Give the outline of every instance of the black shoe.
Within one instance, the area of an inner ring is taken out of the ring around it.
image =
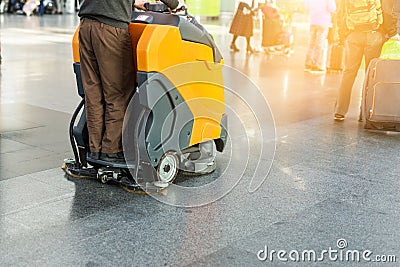
[[[89,152],[87,156],[87,157],[92,159],[97,160],[100,158],[100,152]]]
[[[101,153],[100,155],[100,159],[108,162],[121,163],[125,163],[124,155],[123,152],[119,152],[117,153]]]

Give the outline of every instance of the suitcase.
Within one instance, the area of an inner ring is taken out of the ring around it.
[[[276,38],[276,42],[278,45],[282,45],[286,47],[288,47],[292,46],[294,38],[293,37],[292,33],[288,32],[282,32],[278,34]]]
[[[362,102],[362,114],[365,121],[364,128],[366,129],[390,131],[395,131],[400,132],[400,77],[399,73],[400,65],[400,60],[396,60],[377,58],[371,61],[366,74],[366,78],[364,84]]]
[[[279,43],[277,43],[278,39],[278,34],[282,32],[282,21],[279,19],[275,19],[265,18],[263,19],[262,40],[262,45],[263,47],[267,47],[279,45]]]
[[[32,15],[36,8],[37,8],[37,4],[35,0],[30,0],[28,1],[24,4],[22,9],[24,13],[25,13],[27,17],[28,16]]]
[[[344,61],[345,49],[343,45],[337,44],[333,44],[330,49],[329,57],[327,66],[327,70],[333,72],[339,72],[343,71],[344,65]]]

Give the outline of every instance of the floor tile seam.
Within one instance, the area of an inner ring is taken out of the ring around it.
[[[46,182],[46,181],[35,176],[32,176],[32,174],[28,174],[31,178],[39,182],[46,184],[46,185],[55,187],[62,190],[69,190],[66,187],[62,186],[58,186],[58,184],[50,184]],[[38,172],[34,173],[34,174],[51,170],[60,169],[62,168],[60,167],[58,168],[54,168]],[[67,173],[63,172],[63,177],[62,175],[63,180],[68,180],[65,176],[67,175],[65,174]],[[59,175],[55,175],[48,178],[55,178],[61,176],[61,172]],[[71,190],[71,192],[75,192],[75,190]],[[72,181],[71,183],[73,183]]]
[[[49,199],[43,201],[27,206],[23,207],[23,208],[6,213],[0,214],[1,215],[9,216],[10,215],[16,214],[22,212],[42,206],[44,206],[48,204],[55,203],[68,199],[74,197],[74,195],[71,195],[71,192],[68,192],[68,193]]]
[[[49,144],[47,145],[40,146],[38,147],[45,151],[50,152],[52,152],[52,154],[57,155],[65,155],[63,154],[68,153],[73,154],[73,152],[72,152],[70,147],[67,152],[66,150],[63,151],[54,151],[55,149],[51,150],[53,149],[51,147],[54,145],[50,144]],[[71,156],[69,157],[63,159],[68,159],[73,157]],[[61,159],[61,166],[63,162],[62,161]],[[60,144],[62,143],[64,142],[60,142]]]
[[[56,35],[70,37],[74,34],[75,30],[76,29],[72,29],[67,32],[62,30],[67,28],[59,28],[55,27],[51,28],[47,27],[41,27],[32,29],[26,28],[8,27],[4,28],[3,28],[4,32],[4,35],[8,35],[12,34],[17,35],[20,33],[26,34],[30,34],[35,37],[39,35],[43,36],[52,35]],[[59,29],[59,31],[56,30]]]
[[[300,216],[304,216],[304,210],[311,208],[324,203],[336,203],[338,204],[343,203],[347,203],[347,204],[358,208],[358,204],[356,204],[352,202],[345,198],[344,197],[353,191],[350,189],[343,191],[336,195],[336,197],[331,197],[333,196],[328,197],[313,204],[309,207],[304,208],[300,211],[299,211],[294,214],[288,216],[294,218]],[[371,208],[366,207],[362,207],[362,208],[358,210],[363,214],[371,213],[370,212]],[[364,194],[370,190],[366,190],[362,193]],[[379,209],[375,211],[379,212]]]
[[[46,125],[38,124],[38,123],[31,121],[20,119],[19,118],[17,119],[22,121],[36,124],[38,126],[29,127],[21,129],[8,131],[0,131],[1,136],[2,135],[5,134],[18,133],[18,132],[31,130],[43,128],[48,126]]]
[[[338,174],[342,176],[344,178],[357,179],[361,182],[363,182],[367,181],[367,182],[379,185],[380,184],[386,184],[375,179],[367,178],[357,173],[358,174],[349,173],[337,168],[330,167],[324,169],[325,171],[329,170],[330,173],[334,174]],[[312,163],[312,161],[305,161],[289,167],[282,167],[285,168],[291,168],[295,167],[304,163]],[[381,181],[388,182],[393,182],[393,180],[385,179],[381,179]],[[349,161],[349,162],[354,158],[347,158]],[[310,167],[312,166],[307,166]]]
[[[36,122],[31,119],[26,119],[23,114],[24,113],[18,113],[17,115],[13,114],[12,120],[18,120],[24,122],[33,124],[37,125],[37,126],[20,129],[22,130],[38,128],[46,126],[46,125],[41,124]],[[33,106],[35,105],[31,105],[24,102],[19,102],[14,104],[21,104]],[[6,116],[9,115],[11,114],[6,114]],[[2,105],[1,103],[0,106]]]
[[[341,175],[341,179],[356,179],[360,182],[367,182],[371,184],[372,185],[379,185],[383,184],[375,180],[367,179],[360,175],[354,175],[346,173],[342,172],[344,173],[338,173]],[[278,167],[278,170],[282,172],[287,175],[289,174],[284,173],[282,169],[288,168],[292,168],[301,164],[301,163],[293,165],[290,167]],[[294,189],[298,190],[300,189],[294,188],[293,188],[290,184],[289,186]],[[387,180],[388,182],[391,180]],[[333,169],[330,170],[333,171]]]
[[[313,159],[309,158],[305,158],[305,159],[290,165],[284,166],[284,168],[292,168],[299,165],[306,163],[310,163],[314,162]],[[340,156],[342,159],[350,161],[354,160],[355,157],[345,154],[341,154],[341,155],[337,155],[338,157]],[[320,150],[316,152],[318,152],[322,154],[331,155],[334,153],[332,152],[338,152],[341,150],[345,149],[347,146],[346,147],[340,148],[333,151],[324,152]],[[386,157],[378,155],[379,159],[383,159],[382,160],[386,159]],[[284,163],[284,161],[279,159],[277,161],[281,163]],[[274,157],[274,161],[276,160]],[[356,158],[360,159],[359,157]]]
[[[102,240],[101,236],[102,236],[109,233],[114,231],[118,231],[118,227],[113,227],[110,229],[108,229],[104,231],[102,231],[78,240],[68,244],[68,246],[73,247],[77,246],[75,245],[79,245],[83,243],[84,243],[93,239],[98,240]],[[87,218],[86,216],[85,218]],[[74,222],[76,222],[75,220]]]
[[[17,143],[21,145],[28,146],[24,148],[19,148],[16,150],[11,150],[6,152],[2,152],[0,149],[0,154],[3,154],[17,152],[21,152],[21,151],[29,149],[36,148],[37,146],[30,145],[22,142],[19,141],[21,140],[14,140],[7,137],[2,137],[0,133],[0,143],[1,141],[1,140],[5,140]],[[0,147],[1,149],[1,145]]]
[[[282,169],[286,169],[288,168],[292,169],[293,168],[301,165],[305,163],[312,162],[313,162],[312,160],[307,158],[293,164],[291,164],[283,166],[284,162],[280,161],[282,160],[277,160],[275,156],[273,162],[275,163],[276,161],[278,165],[276,166],[279,171],[282,171]]]
[[[69,192],[62,195],[49,199],[29,205],[19,209],[4,213],[1,213],[0,216],[8,216],[16,214],[22,212],[32,209],[42,206],[44,206],[48,204],[55,203],[62,201],[66,199],[73,198],[75,193]]]
[[[21,153],[21,152],[33,149],[38,149],[43,151],[44,152],[50,152],[52,153],[48,155],[59,155],[63,154],[69,151],[64,151],[62,152],[50,150],[50,149],[46,147],[50,147],[54,145],[55,144],[36,145],[30,144],[22,140],[9,138],[3,138],[14,142],[18,142],[20,144],[27,146],[27,148],[10,151],[2,153],[0,153],[1,154],[6,155],[4,154],[15,153]],[[33,158],[29,160],[37,159],[38,158]],[[60,142],[58,143],[62,143],[64,142]],[[26,161],[22,161],[20,162],[24,162]]]
[[[6,139],[11,141],[18,142],[20,144],[27,146],[26,148],[15,150],[10,151],[6,152],[0,152],[0,155],[3,155],[11,153],[21,153],[23,151],[32,150],[30,149],[41,148],[38,146],[22,142],[20,140],[16,140],[4,138],[0,137],[0,139]]]
[[[23,158],[21,161],[14,161],[14,163],[23,164],[28,164],[33,161],[37,160],[41,160],[42,158],[47,157],[54,156],[52,152],[48,150],[42,149],[39,147],[33,147],[35,148],[39,148],[42,152],[46,152],[46,154],[44,155],[36,155],[32,158],[28,159]],[[17,153],[15,154],[21,153],[22,149],[21,151],[10,152],[2,154],[2,156],[6,155],[10,153]],[[39,171],[43,171],[45,170],[41,170]]]
[[[19,221],[9,217],[8,215],[4,215],[0,214],[0,218],[1,217],[6,220],[8,220],[14,223],[12,224],[15,225],[17,224],[24,228],[26,230],[31,230],[32,228],[27,225],[20,222]]]
[[[0,103],[0,106],[7,106],[20,105],[24,105],[28,107],[30,109],[36,109],[36,110],[32,112],[49,112],[60,113],[63,115],[68,115],[69,118],[73,111],[69,112],[60,111],[55,109],[48,108],[48,106],[44,106],[40,104],[32,103],[28,99],[24,101],[15,102],[11,103]],[[23,118],[25,117],[18,117],[22,114],[18,113],[17,118],[23,120],[27,122],[31,122],[32,121],[27,120]],[[62,59],[52,57],[54,58],[53,59],[57,61],[61,60]],[[33,123],[35,123],[36,122],[32,122]],[[1,68],[1,64],[0,66]]]
[[[368,215],[374,214],[378,216],[388,216],[388,215],[392,216],[392,214],[388,212],[384,212],[386,211],[382,208],[372,207],[365,207],[365,206],[364,202],[362,206],[364,208],[360,211],[363,211],[363,213],[368,213]],[[345,200],[345,202],[349,204],[354,204],[350,202],[351,201]]]
[[[353,146],[360,144],[361,144],[366,141],[367,141],[372,139],[367,137],[367,136],[363,136],[356,141],[357,142],[350,143],[336,149],[332,150],[332,152],[336,152],[343,149]]]
[[[93,218],[95,219],[100,216],[109,218],[108,217],[117,214],[116,211],[124,210],[128,207],[130,207],[129,205],[127,206],[120,203],[119,203],[112,207],[114,208],[99,209],[97,213],[87,215],[87,216],[74,220],[73,221],[72,223],[76,223],[78,224],[83,222],[84,223],[89,221]],[[143,217],[135,218],[135,220],[128,220],[125,218],[123,213],[122,213],[118,215],[118,219],[115,220],[118,221],[112,225],[116,225],[118,226],[108,230],[115,230],[120,231],[121,229],[130,228],[136,229],[139,223],[141,224],[145,224],[148,217],[144,216]],[[127,192],[122,192],[125,193]]]
[[[25,118],[23,114],[18,114],[23,116],[19,117],[15,117],[19,120],[24,122],[31,123],[37,125],[37,127],[43,127],[47,126],[40,122],[35,121],[31,118]],[[25,102],[20,102],[26,105],[31,105]],[[43,117],[40,117],[39,120],[43,120]],[[32,105],[30,106],[36,107],[38,106]]]
[[[5,168],[4,170],[12,174],[13,175],[15,174],[16,176],[5,178],[1,178],[0,181],[0,186],[3,181],[4,181],[4,182],[9,180],[24,176],[25,175],[20,175],[16,172],[15,172],[11,169],[9,169]]]
[[[62,177],[62,179],[67,179],[67,181],[69,181],[66,177],[66,175],[64,171],[62,171],[61,167],[54,167],[56,168],[52,168],[45,170],[43,170],[32,173],[21,175],[14,177],[7,178],[2,180],[0,180],[0,185],[5,182],[12,179],[16,179],[26,177],[28,177],[42,184],[44,184],[51,187],[55,187],[58,189],[68,191],[75,192],[75,190],[70,190],[67,188],[63,186],[59,186],[52,184],[50,184],[46,183],[43,179],[37,178],[40,173],[46,174],[44,173],[51,171],[60,170],[60,174],[54,174],[49,177],[50,178]],[[15,173],[12,169],[5,169],[14,173]],[[92,180],[90,179],[83,179],[86,180]]]
[[[316,150],[319,152],[323,152],[328,153],[335,152],[338,150],[343,149],[347,147],[353,145],[355,145],[360,142],[358,141],[350,143],[341,145],[335,144],[335,145],[340,147],[336,148],[333,148],[328,150],[322,149],[318,147],[316,147]],[[287,145],[291,145],[298,146],[298,142],[296,143],[295,141],[291,141],[289,142],[283,142],[285,143],[280,142],[280,144]],[[324,145],[325,144],[329,144],[326,142],[321,142],[320,144]],[[302,145],[305,146],[309,146],[303,143]],[[313,143],[316,145],[317,145],[317,143]],[[300,141],[302,140],[298,140],[296,141]]]
[[[28,174],[25,175],[32,177],[33,178],[35,178],[37,174],[38,175],[42,173],[44,174],[50,172],[59,171],[59,173],[55,174],[53,174],[50,178],[56,177],[62,174],[65,175],[65,173],[60,166],[58,166],[56,167],[44,170],[42,170]]]
[[[70,225],[74,224],[78,224],[87,222],[91,220],[92,218],[96,219],[96,217],[103,216],[105,212],[108,212],[109,210],[110,209],[105,209],[100,207],[97,211],[96,213],[90,214],[83,217],[81,217],[70,222]],[[72,196],[73,199],[76,196]],[[120,205],[118,204],[117,206],[119,207]],[[117,229],[116,227],[115,229]],[[112,230],[111,228],[110,230]]]
[[[379,180],[375,180],[368,178],[366,178],[360,175],[347,175],[350,176],[352,178],[354,178],[360,180],[360,182],[368,182],[374,185],[379,185],[386,184],[390,182],[395,182],[392,180],[383,179]],[[381,182],[382,181],[384,182]]]
[[[30,175],[33,174],[40,173],[38,172],[34,172],[36,173],[26,174],[20,175],[16,177],[8,178],[10,179],[0,180],[0,185],[4,183],[6,182],[4,181],[10,182],[7,180],[14,179],[19,179],[26,178],[30,177],[28,178],[34,178]],[[5,168],[7,170],[12,171],[14,170],[12,170]]]
[[[30,130],[38,129],[48,127],[44,125],[39,125],[41,126],[30,127],[22,129],[7,131],[1,131],[0,134],[2,135],[6,134],[9,135],[7,134],[17,133]],[[7,139],[15,141],[14,139],[10,138]],[[7,138],[2,136],[1,136],[1,138]]]

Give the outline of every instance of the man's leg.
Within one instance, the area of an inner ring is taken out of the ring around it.
[[[122,129],[125,112],[135,88],[134,69],[130,36],[128,30],[116,28],[101,23],[103,38],[102,42],[94,44],[99,65],[106,109],[105,110],[105,130],[102,142],[102,153],[114,154],[122,151]]]
[[[327,38],[328,30],[328,28],[320,26],[317,26],[316,29],[315,43],[314,50],[313,58],[313,62],[315,62],[315,67],[319,69],[323,69],[324,65],[323,58],[325,50],[325,46]]]
[[[59,14],[63,13],[62,8],[61,0],[56,0],[57,12],[57,14]]]
[[[316,35],[316,26],[312,25],[310,27],[310,37],[308,51],[307,51],[305,63],[306,67],[315,67],[314,56],[315,51]]]
[[[44,13],[44,0],[40,0],[39,5],[39,9],[38,13],[39,15],[43,15]]]
[[[339,94],[338,99],[336,105],[335,114],[343,115],[343,116],[347,114],[350,102],[352,89],[353,85],[362,61],[364,51],[364,47],[366,40],[366,33],[351,33],[347,39],[345,50],[345,65],[343,74],[341,82],[339,89]]]
[[[371,60],[379,57],[381,52],[384,41],[384,38],[381,33],[377,32],[372,32],[367,34],[366,44],[365,51],[365,56],[366,68],[368,67]]]
[[[365,61],[366,73],[372,59],[377,58],[379,57],[382,49],[382,46],[384,42],[384,38],[382,34],[378,32],[372,32],[367,34],[365,50],[364,51]],[[363,120],[363,104],[361,99],[359,121],[362,122]],[[367,79],[367,77],[364,78]],[[364,83],[366,82],[365,80]]]
[[[81,70],[83,86],[85,93],[86,116],[89,135],[89,146],[91,152],[101,152],[101,143],[103,134],[104,122],[104,103],[98,65],[95,53],[93,51],[91,33],[101,23],[87,19],[83,19],[80,25],[79,39],[80,45]],[[92,35],[93,36],[99,36],[97,35]]]

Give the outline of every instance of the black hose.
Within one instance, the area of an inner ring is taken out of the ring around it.
[[[85,102],[85,101],[83,98],[74,112],[71,119],[69,127],[69,134],[70,142],[73,152],[75,159],[75,167],[80,168],[81,168],[82,164],[81,164],[76,146],[73,134],[73,128],[75,124],[76,119],[83,106]]]

